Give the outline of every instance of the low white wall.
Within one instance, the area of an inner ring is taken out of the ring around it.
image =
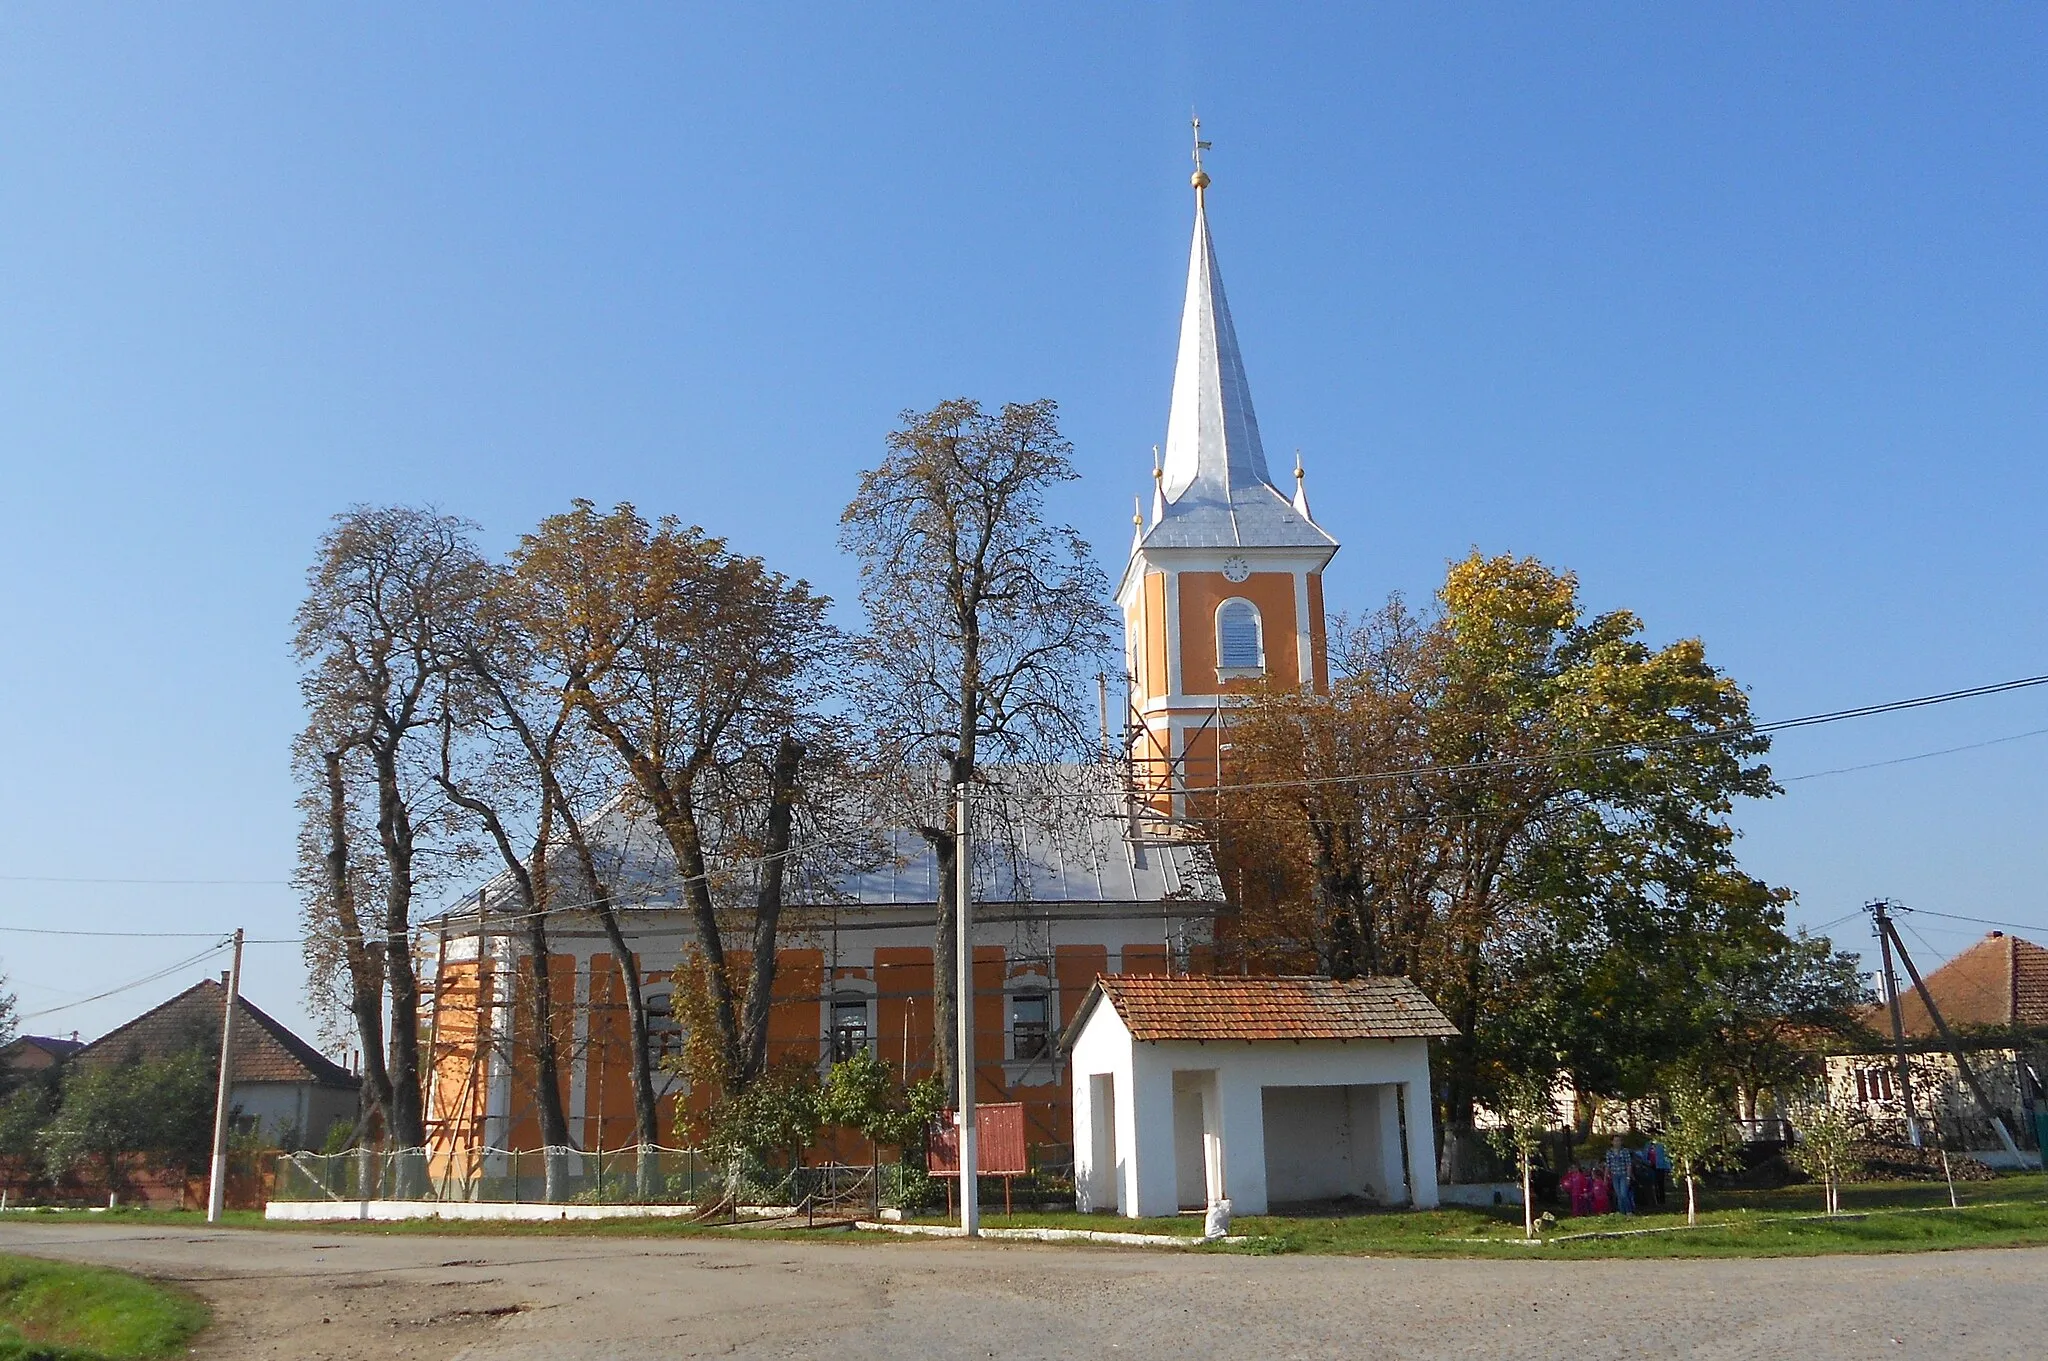
[[[692,1205],[563,1205],[557,1204],[372,1200],[368,1201],[270,1201],[265,1208],[265,1219],[283,1221],[392,1221],[422,1219],[500,1221],[541,1221],[687,1217],[697,1213]],[[744,1207],[741,1214],[794,1214],[791,1207]]]

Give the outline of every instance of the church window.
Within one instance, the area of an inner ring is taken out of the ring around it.
[[[1040,1058],[1048,1055],[1050,1048],[1049,1021],[1049,996],[1042,991],[1015,994],[1011,999],[1012,1058],[1020,1061]]]
[[[869,1039],[869,1020],[867,999],[864,995],[855,993],[841,993],[832,999],[831,1044],[833,1061],[841,1061],[867,1051]]]
[[[1245,599],[1235,598],[1226,601],[1219,607],[1216,618],[1218,668],[1224,672],[1262,671],[1265,665],[1261,619],[1257,607]]]
[[[652,988],[643,993],[643,1010],[649,1047],[656,1059],[681,1055],[685,1037],[684,1027],[674,1011],[672,991],[666,988]]]

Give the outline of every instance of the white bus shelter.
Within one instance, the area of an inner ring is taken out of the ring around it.
[[[1099,978],[1064,1036],[1072,1085],[1076,1191],[1080,1208],[1140,1217],[1159,1216],[1229,1198],[1236,1214],[1264,1214],[1271,1205],[1358,1196],[1383,1205],[1437,1205],[1427,1042],[1458,1032],[1408,979],[1119,975]]]

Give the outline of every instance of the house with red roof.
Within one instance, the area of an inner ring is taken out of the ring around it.
[[[1902,1075],[1894,1042],[1890,1004],[1881,1000],[1860,1017],[1869,1038],[1852,1052],[1831,1054],[1826,1063],[1832,1098],[1856,1106],[1876,1127],[1903,1134],[1910,1097],[1912,1116],[1929,1142],[1937,1138],[1993,1165],[2012,1162],[1990,1124],[1992,1114],[2002,1118],[2029,1163],[2039,1159],[2048,1101],[2048,948],[1996,929],[1922,978],[1929,998],[1969,1062],[1992,1107],[1987,1112],[1971,1092],[1920,991],[1902,976],[1897,1006],[1908,1059]]]
[[[288,1148],[319,1148],[335,1124],[357,1118],[359,1079],[244,997],[238,998],[230,1097],[232,1126],[240,1133],[258,1133],[273,1144]],[[71,1059],[76,1064],[117,1063],[132,1059],[163,1059],[198,1047],[218,1051],[227,995],[224,982],[209,977],[79,1049]]]

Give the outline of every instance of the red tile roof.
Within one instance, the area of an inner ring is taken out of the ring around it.
[[[78,1062],[119,1062],[131,1056],[158,1060],[200,1045],[217,1051],[227,989],[210,977],[85,1046],[78,1054]],[[239,1082],[315,1083],[326,1087],[355,1089],[358,1079],[243,997],[238,999],[233,1080]]]
[[[1127,974],[1100,977],[1068,1031],[1070,1037],[1078,1035],[1097,997],[1107,998],[1137,1041],[1282,1041],[1445,1037],[1459,1032],[1411,980],[1399,977],[1372,977],[1339,981],[1321,977],[1168,976]]]
[[[2048,1027],[2048,949],[2016,936],[1994,931],[1932,972],[1923,972],[1923,979],[1942,1016],[1952,1028],[1962,1030]],[[1901,964],[1899,970],[1901,1018],[1908,1036],[1930,1039],[1938,1034],[1928,1013]],[[1881,1034],[1890,1034],[1888,1010],[1881,1002],[1864,1013],[1864,1023]]]

